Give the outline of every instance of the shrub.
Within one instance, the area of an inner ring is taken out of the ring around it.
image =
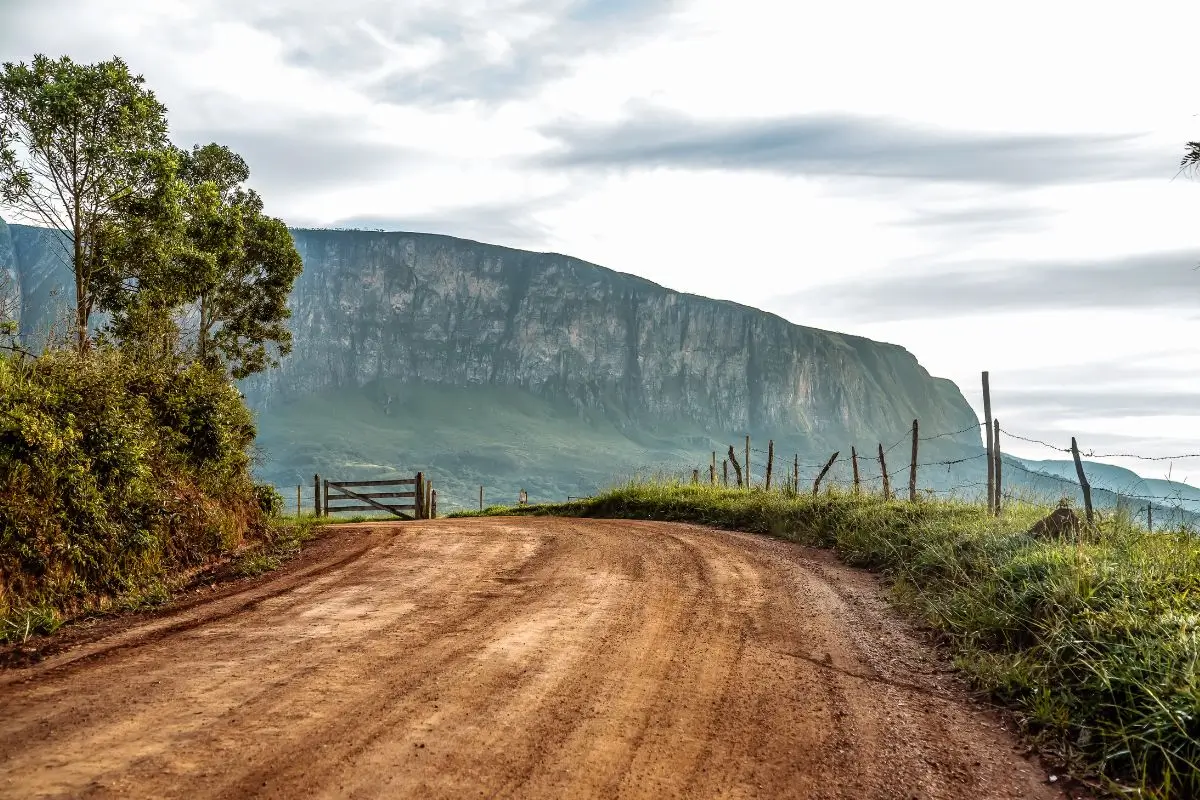
[[[246,536],[262,533],[264,501],[250,477],[248,448],[255,435],[252,418],[240,395],[222,375],[197,367],[138,363],[111,349],[99,349],[84,356],[56,351],[36,359],[0,358],[0,621],[27,617],[30,609],[51,609],[65,616],[151,589],[165,577],[236,548]],[[13,626],[0,625],[0,638]]]
[[[255,492],[259,508],[264,515],[270,518],[278,517],[282,512],[285,502],[284,498],[273,485],[266,484],[256,484]]]

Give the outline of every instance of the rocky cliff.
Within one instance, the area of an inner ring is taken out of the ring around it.
[[[651,426],[687,421],[715,431],[794,432],[832,442],[892,435],[918,417],[937,431],[957,430],[976,423],[975,415],[952,382],[932,378],[903,347],[802,327],[749,307],[672,291],[645,280],[560,255],[527,252],[436,235],[342,231],[296,230],[293,234],[306,266],[293,294],[295,349],[280,369],[247,382],[247,392],[262,408],[329,387],[364,386],[382,378],[460,386],[495,385],[521,387],[543,397],[567,400],[583,415],[603,415],[624,425]]]
[[[246,381],[243,389],[260,414],[267,450],[266,471],[294,481],[316,468],[377,470],[380,456],[364,456],[385,437],[389,453],[411,451],[418,440],[438,452],[466,423],[522,409],[531,427],[473,431],[474,442],[454,442],[454,466],[481,481],[500,469],[528,469],[536,443],[485,468],[467,458],[514,436],[538,436],[540,418],[568,426],[574,420],[597,436],[629,439],[645,452],[629,451],[627,461],[655,464],[667,455],[719,447],[744,433],[773,438],[800,452],[828,452],[855,443],[865,448],[896,439],[917,417],[928,432],[957,431],[977,424],[976,416],[952,382],[931,377],[902,347],[804,327],[752,308],[678,292],[563,255],[526,252],[438,235],[355,231],[293,230],[305,267],[292,295],[294,350],[279,368]],[[0,269],[7,261],[21,293],[24,319],[44,323],[54,315],[45,307],[55,290],[68,295],[70,283],[44,231],[12,225],[8,251],[0,227]],[[343,418],[353,408],[356,422],[378,418],[373,429],[340,433],[334,442],[304,449],[307,442],[325,441],[321,432],[351,423]],[[977,431],[957,437],[957,445],[978,447]],[[569,433],[552,447],[571,448]],[[332,448],[340,452],[333,466],[325,458]]]

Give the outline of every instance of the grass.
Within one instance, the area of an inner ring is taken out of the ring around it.
[[[301,552],[303,546],[317,535],[322,527],[331,524],[358,523],[391,519],[390,515],[358,515],[342,517],[316,517],[311,514],[277,516],[272,519],[268,534],[238,551],[227,560],[210,565],[197,572],[180,574],[164,580],[156,580],[104,602],[88,608],[77,617],[102,617],[115,614],[148,610],[169,602],[179,590],[197,583],[252,577],[273,571]],[[49,636],[70,620],[51,604],[25,606],[0,617],[0,644],[24,644],[36,636]]]
[[[556,515],[684,521],[770,535],[836,550],[847,563],[884,571],[891,578],[895,601],[941,635],[974,686],[1013,710],[1026,733],[1042,751],[1061,759],[1077,777],[1091,776],[1111,790],[1152,800],[1200,797],[1200,539],[1185,531],[1147,533],[1122,514],[1108,515],[1083,541],[1039,540],[1025,532],[1051,509],[1034,503],[1012,503],[995,519],[979,504],[955,501],[898,502],[837,491],[817,497],[661,482],[629,484],[593,498],[567,504],[487,509],[484,514]]]

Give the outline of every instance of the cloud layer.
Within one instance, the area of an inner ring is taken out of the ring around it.
[[[994,184],[1018,187],[1170,176],[1173,166],[1149,151],[1141,151],[1135,135],[1072,136],[1050,135],[1005,135],[933,130],[886,119],[853,115],[807,114],[764,120],[704,120],[646,107],[629,118],[614,124],[562,122],[544,127],[542,132],[556,145],[537,163],[567,167],[626,167],[764,171],[788,175],[841,176]]]
[[[348,76],[379,100],[400,105],[469,102],[487,105],[530,96],[547,83],[570,73],[572,63],[586,55],[626,47],[662,29],[681,4],[678,0],[511,0],[497,4],[473,0],[444,0],[440,2],[381,3],[376,0],[351,0],[337,4],[303,0],[240,12],[253,26],[281,40],[285,61],[326,74]],[[245,8],[245,4],[231,0],[224,5],[231,10]]]
[[[877,321],[969,316],[989,313],[1042,311],[1168,309],[1194,310],[1200,286],[1200,250],[1139,255],[1091,262],[1077,261],[986,264],[921,274],[896,274],[819,287],[793,296],[795,303],[816,302],[850,317]]]

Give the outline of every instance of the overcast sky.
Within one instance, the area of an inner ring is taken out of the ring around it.
[[[293,225],[374,227],[447,233],[512,246],[563,252],[678,289],[755,305],[796,322],[900,343],[933,373],[954,379],[980,411],[980,370],[990,369],[995,411],[1007,428],[1056,443],[1157,456],[1200,449],[1200,183],[1175,176],[1185,140],[1200,138],[1200,94],[1195,85],[1195,34],[1191,2],[960,2],[781,2],[774,0],[146,0],[0,0],[0,60],[28,60],[37,51],[92,61],[120,54],[166,103],[177,143],[221,141],[245,155],[271,212]],[[1115,459],[1152,477],[1200,478],[1200,461],[1147,464]],[[1053,455],[1013,442],[1018,455]]]

